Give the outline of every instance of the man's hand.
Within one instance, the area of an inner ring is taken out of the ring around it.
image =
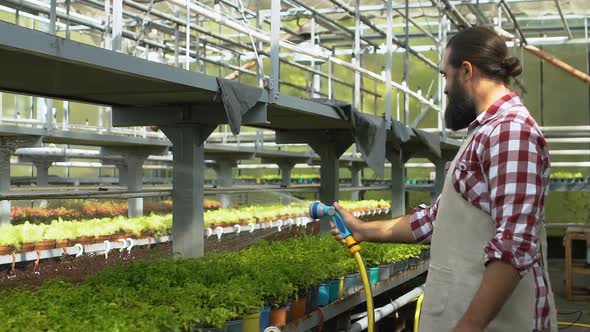
[[[340,206],[337,201],[333,205],[336,209],[342,216],[346,225],[350,230],[357,241],[359,243],[366,240],[362,234],[362,230],[364,225],[363,221],[355,217],[348,211]],[[344,241],[338,230],[332,221],[330,221],[331,229],[332,227],[331,233],[336,239],[342,243],[344,243]]]

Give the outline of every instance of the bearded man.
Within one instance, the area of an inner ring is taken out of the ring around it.
[[[547,269],[547,247],[544,223],[544,208],[549,184],[550,164],[547,144],[537,124],[517,95],[508,88],[509,80],[523,72],[518,59],[509,55],[505,41],[491,30],[481,27],[472,27],[459,32],[448,41],[444,56],[442,74],[446,79],[445,93],[448,97],[445,119],[446,126],[454,131],[468,128],[468,136],[448,169],[442,193],[430,206],[420,205],[407,215],[391,220],[371,222],[362,222],[335,203],[357,241],[413,243],[431,243],[431,256],[419,326],[421,332],[467,331],[557,331],[556,311]],[[332,227],[332,233],[339,241],[343,240],[336,228]]]

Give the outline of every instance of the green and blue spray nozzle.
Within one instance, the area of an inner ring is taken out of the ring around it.
[[[313,202],[309,208],[309,213],[312,219],[319,219],[325,216],[330,216],[334,224],[338,230],[340,234],[344,240],[345,245],[349,248],[349,252],[352,256],[361,249],[359,245],[349,229],[346,225],[342,216],[336,209],[334,206],[329,206],[324,204],[320,202]]]

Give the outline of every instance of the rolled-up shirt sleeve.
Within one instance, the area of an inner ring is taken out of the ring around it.
[[[490,199],[490,212],[496,228],[495,235],[487,244],[484,249],[486,255],[485,264],[495,260],[500,260],[510,264],[523,276],[539,258],[538,245],[538,231],[542,222],[546,186],[543,180],[543,175],[549,172],[549,161],[546,154],[546,142],[540,133],[530,125],[514,122],[500,123],[492,132],[485,147],[483,155],[483,168],[487,170]]]
[[[440,199],[440,194],[437,199],[429,206],[422,204],[411,210],[409,214],[410,218],[409,222],[411,227],[412,233],[417,243],[430,243],[432,236],[434,228],[434,222],[436,218],[439,203]]]

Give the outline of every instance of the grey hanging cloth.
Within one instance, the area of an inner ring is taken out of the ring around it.
[[[366,114],[355,111],[352,114],[353,131],[357,148],[358,148],[367,164],[375,173],[379,177],[384,177],[385,154],[386,146],[386,127],[384,118],[372,117]]]
[[[436,156],[436,157],[441,158],[442,156],[440,144],[440,136],[435,134],[426,132],[422,130],[414,128],[413,130],[416,135],[428,150]]]
[[[408,127],[396,120],[392,120],[392,131],[395,138],[400,144],[400,145],[409,141],[411,137],[411,133]]]
[[[360,112],[349,103],[337,100],[317,98],[312,100],[327,105],[334,108],[339,114],[343,120],[350,122],[356,145],[368,166],[373,169],[376,175],[380,177],[384,176],[385,153],[386,137],[386,129],[384,119],[373,116]]]
[[[229,125],[233,135],[239,135],[243,116],[254,107],[262,95],[263,91],[262,89],[230,80],[221,78],[217,78],[217,82],[219,86],[223,104],[225,109]]]

